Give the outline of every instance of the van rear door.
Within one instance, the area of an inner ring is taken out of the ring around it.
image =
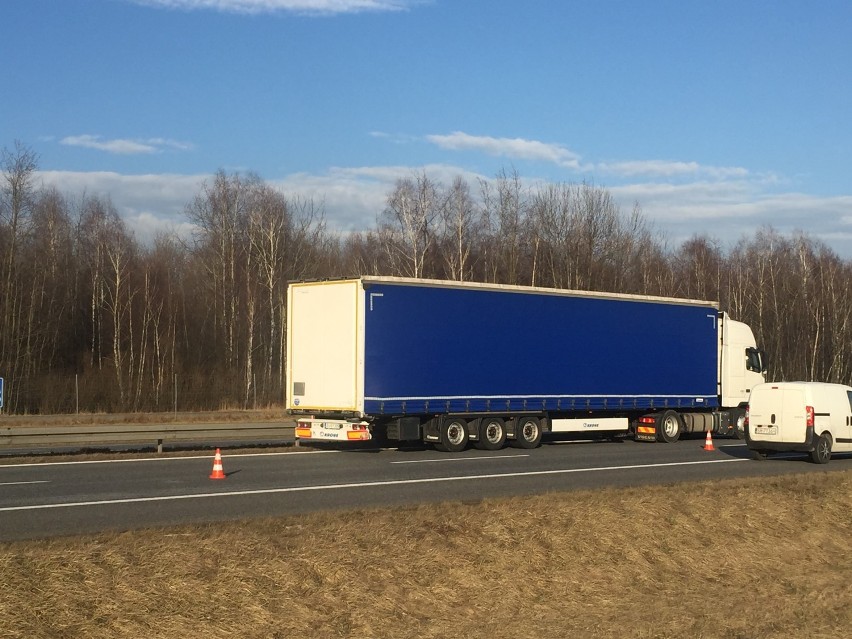
[[[805,392],[799,387],[792,387],[781,384],[764,384],[753,389],[749,401],[749,429],[751,438],[756,441],[775,442],[804,442],[806,434]]]

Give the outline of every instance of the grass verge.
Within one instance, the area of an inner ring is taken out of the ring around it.
[[[465,638],[616,637],[833,638],[848,635],[852,614],[852,471],[831,471],[790,476],[552,494],[541,496],[336,513],[0,544],[0,636],[12,638],[115,637],[295,638],[300,637]]]

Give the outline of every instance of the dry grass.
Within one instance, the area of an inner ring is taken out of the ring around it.
[[[160,424],[183,423],[230,423],[292,421],[283,408],[270,408],[254,410],[230,410],[199,412],[168,412],[152,413],[148,412],[132,413],[93,413],[42,415],[0,415],[0,426],[13,427],[44,426],[64,426],[100,424],[108,425],[115,424]]]
[[[733,480],[694,485],[576,492],[534,497],[304,516],[0,545],[0,637],[28,638],[69,637],[220,638],[375,637],[400,638],[679,637],[771,638],[848,636],[852,613],[852,472],[830,472],[772,478]]]

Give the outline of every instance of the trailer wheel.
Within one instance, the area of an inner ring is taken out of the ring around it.
[[[675,411],[669,410],[663,413],[659,419],[656,427],[657,433],[657,440],[667,443],[672,443],[677,441],[681,435],[682,429],[681,418]]]
[[[435,446],[440,450],[447,452],[459,452],[465,449],[469,440],[468,425],[465,419],[457,417],[446,417],[441,422],[439,429],[439,441]]]
[[[532,449],[539,446],[542,438],[542,430],[540,422],[538,418],[533,416],[525,416],[518,419],[515,430],[515,439],[510,441],[513,447],[525,449]]]
[[[829,462],[831,455],[832,443],[831,436],[826,433],[818,436],[814,450],[810,452],[810,458],[813,463],[820,464],[825,464]]]
[[[506,439],[506,430],[504,420],[498,417],[489,417],[481,420],[479,430],[479,439],[474,444],[476,448],[483,450],[499,450],[505,445]]]

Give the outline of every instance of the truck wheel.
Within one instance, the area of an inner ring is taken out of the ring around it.
[[[440,441],[436,444],[436,448],[445,452],[459,452],[465,449],[468,443],[469,438],[468,427],[466,420],[456,417],[447,417],[441,421],[439,432]]]
[[[810,452],[810,458],[813,463],[820,464],[825,464],[829,462],[831,455],[832,441],[830,435],[825,433],[817,437],[815,449]]]
[[[502,448],[506,441],[506,429],[503,419],[496,417],[489,417],[481,420],[479,430],[479,440],[474,443],[475,447],[482,450],[498,450]]]
[[[513,447],[525,449],[533,449],[540,445],[542,435],[542,431],[539,419],[533,416],[526,416],[518,419],[515,430],[515,439],[510,441]]]
[[[745,415],[739,412],[736,417],[735,426],[735,433],[737,438],[741,440],[745,439]]]
[[[663,413],[659,419],[656,426],[657,434],[657,440],[667,443],[671,443],[675,442],[679,439],[682,429],[680,416],[674,411],[668,410]]]

